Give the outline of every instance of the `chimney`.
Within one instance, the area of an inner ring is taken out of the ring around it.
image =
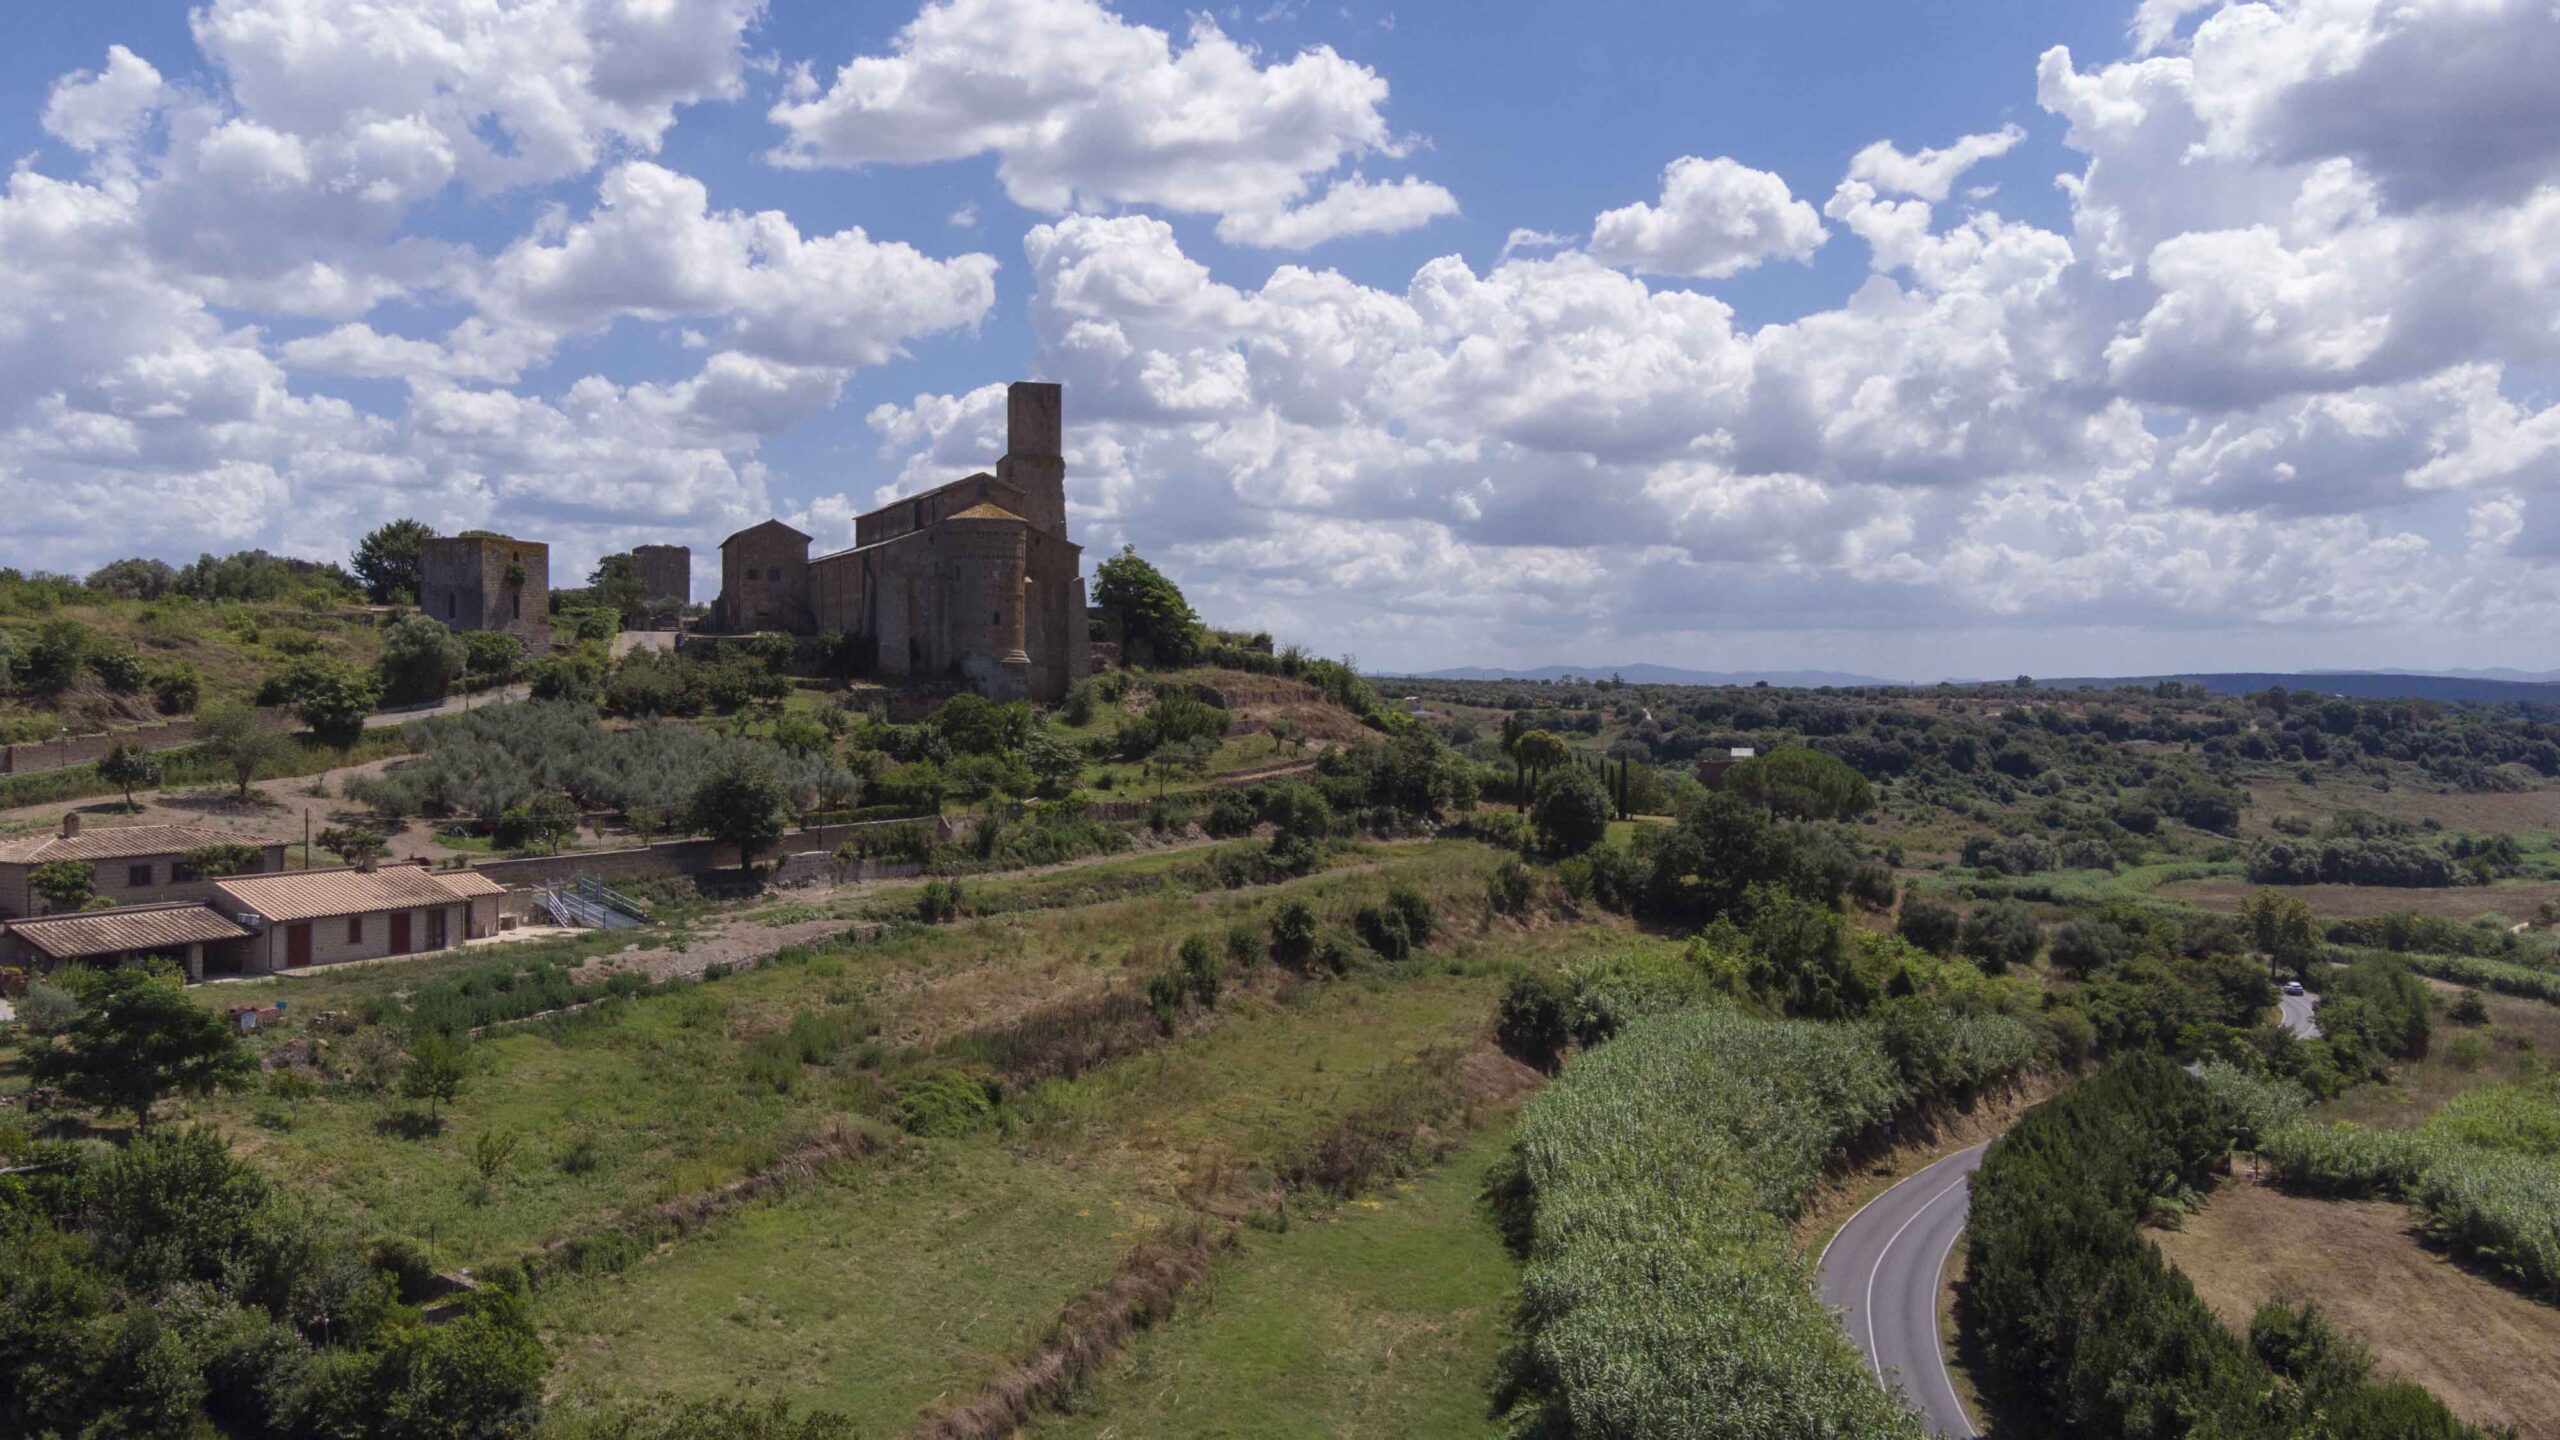
[[[69,839],[77,837],[80,832],[82,818],[77,812],[67,812],[62,816],[60,833],[62,838]]]
[[[353,868],[359,873],[373,873],[376,868],[376,857],[369,853],[358,855]]]

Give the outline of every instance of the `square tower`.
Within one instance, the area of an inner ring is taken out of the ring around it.
[[[550,648],[547,544],[484,532],[429,539],[423,543],[421,555],[420,611],[458,631],[492,631],[514,635],[532,658],[546,654]]]

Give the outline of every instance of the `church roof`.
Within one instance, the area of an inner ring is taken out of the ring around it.
[[[1023,517],[991,503],[981,502],[944,518],[951,520],[995,520],[1028,523]]]
[[[768,530],[779,530],[803,540],[809,540],[810,536],[776,519],[769,519],[734,533],[722,541],[722,548],[748,535]]]

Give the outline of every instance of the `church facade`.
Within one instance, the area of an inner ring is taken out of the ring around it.
[[[771,519],[732,535],[721,545],[723,586],[710,625],[723,632],[840,633],[855,646],[858,670],[881,677],[957,678],[992,698],[1053,702],[1093,668],[1080,549],[1067,538],[1060,385],[1018,381],[1007,388],[1007,451],[994,468],[893,502],[857,518],[852,548],[811,557],[811,537]]]

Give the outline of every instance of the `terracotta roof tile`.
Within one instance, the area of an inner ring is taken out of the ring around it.
[[[74,837],[51,834],[0,842],[0,863],[38,864],[53,860],[95,860],[176,853],[211,844],[248,844],[263,848],[283,845],[283,841],[247,833],[188,826],[147,824],[86,829]]]
[[[945,517],[950,520],[1000,520],[1026,523],[1023,517],[991,503],[982,502]]]
[[[182,948],[188,944],[245,938],[250,932],[201,903],[176,903],[130,907],[9,922],[7,928],[18,940],[57,960],[124,952]]]
[[[368,871],[346,869],[232,877],[216,882],[216,891],[234,905],[278,923],[449,904],[468,898],[460,889],[420,866],[399,865]]]

